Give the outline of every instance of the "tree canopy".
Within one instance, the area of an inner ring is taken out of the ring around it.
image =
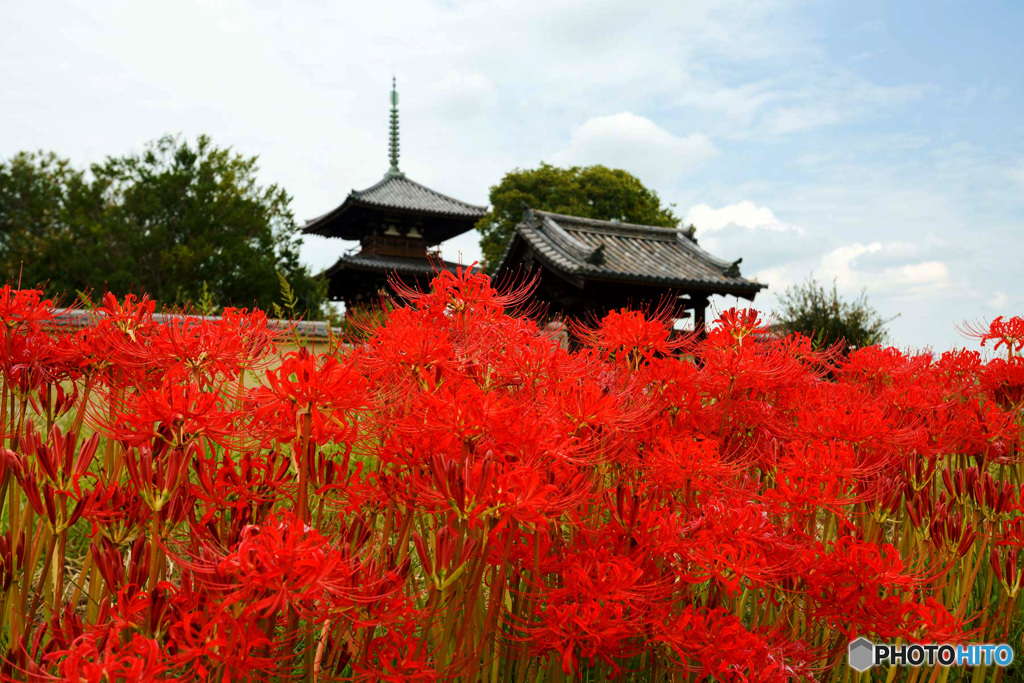
[[[148,144],[141,153],[109,158],[84,172],[53,153],[20,153],[0,166],[0,264],[9,279],[27,286],[39,285],[50,295],[75,297],[76,292],[146,293],[164,306],[182,306],[204,300],[214,307],[232,306],[271,308],[281,298],[281,276],[288,282],[298,300],[297,311],[318,318],[326,300],[326,285],[298,262],[300,241],[288,194],[277,185],[259,185],[257,159],[215,146],[209,138],[201,135],[193,144],[169,135]]]
[[[865,292],[851,302],[840,297],[835,282],[830,292],[811,276],[805,282],[788,287],[779,298],[779,307],[776,313],[779,327],[784,333],[800,333],[810,337],[818,348],[838,344],[846,351],[882,343],[887,337],[886,327],[891,320],[883,318],[867,301]]]
[[[599,166],[560,168],[543,162],[538,169],[514,169],[489,191],[491,209],[477,224],[477,230],[482,234],[481,244],[488,271],[493,272],[511,239],[516,225],[522,218],[524,205],[541,210],[603,220],[617,219],[626,222],[665,227],[678,227],[681,219],[673,213],[672,206],[663,206],[657,193],[644,186],[639,179],[626,171]]]

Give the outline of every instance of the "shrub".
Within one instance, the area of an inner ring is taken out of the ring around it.
[[[816,348],[836,345],[846,352],[856,349],[882,343],[886,336],[886,326],[891,320],[884,319],[868,302],[864,293],[851,302],[839,297],[835,282],[830,293],[812,277],[804,283],[788,287],[779,299],[778,328],[785,333],[798,333],[811,337]]]

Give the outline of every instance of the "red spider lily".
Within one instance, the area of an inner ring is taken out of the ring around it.
[[[735,342],[737,346],[742,346],[744,339],[748,337],[755,340],[767,336],[770,332],[760,317],[760,313],[753,308],[743,309],[729,308],[721,313],[716,321],[713,329],[709,335],[708,343],[713,346],[723,344],[730,345]]]
[[[150,510],[135,486],[124,486],[115,484],[97,486],[86,496],[82,517],[90,523],[92,537],[100,533],[118,545],[127,541],[135,534],[137,529],[144,527],[149,518]]]
[[[234,380],[246,369],[259,365],[273,348],[275,335],[269,331],[266,315],[259,311],[248,311],[228,308],[220,318],[212,319],[183,315],[169,318],[166,322],[154,323],[144,344],[135,336],[124,336],[119,339],[119,356],[121,365],[131,367],[141,373],[158,373],[174,382],[196,382],[204,391],[226,380]]]
[[[987,328],[976,324],[971,325],[965,324],[961,330],[968,336],[978,338],[982,346],[991,341],[996,341],[993,347],[996,351],[1001,347],[1005,347],[1009,356],[1013,357],[1024,348],[1024,317],[1015,316],[1004,320],[1004,316],[1000,316],[991,321]]]
[[[211,548],[205,548],[202,555],[190,562],[196,581],[218,594],[218,602],[227,607],[238,605],[243,612],[264,617],[290,608],[309,614],[314,621],[321,622],[327,609],[344,610],[382,600],[392,588],[392,577],[380,577],[376,582],[367,580],[374,575],[367,570],[368,564],[351,547],[337,548],[295,516],[283,515],[280,519],[272,514],[263,524],[246,527],[237,545],[221,557]],[[363,587],[355,577],[361,577],[368,582]]]
[[[638,367],[641,360],[650,360],[658,356],[670,355],[688,344],[685,338],[672,339],[673,312],[669,306],[664,305],[647,316],[641,311],[619,310],[610,312],[593,328],[585,326],[575,321],[570,322],[573,334],[589,347],[597,349],[607,358],[622,354],[621,362],[632,369]]]
[[[981,374],[981,386],[992,398],[996,403],[1010,411],[1019,411],[1024,404],[1024,357],[1018,355],[1008,359],[995,359],[986,364]]]
[[[204,391],[194,382],[178,384],[165,377],[159,385],[122,396],[119,400],[114,400],[115,411],[110,419],[98,417],[98,428],[126,445],[138,446],[156,439],[175,446],[184,446],[200,437],[205,437],[217,443],[224,443],[237,432],[235,424],[240,414],[229,407],[222,393],[215,391]]]
[[[516,307],[526,301],[534,284],[530,282],[502,294],[493,287],[489,278],[479,270],[474,263],[467,267],[460,266],[455,273],[441,269],[433,279],[429,293],[405,286],[399,280],[393,283],[395,290],[411,307],[424,312],[433,317],[454,318],[465,321],[482,322],[502,314],[508,309]]]
[[[990,552],[990,563],[995,576],[1011,599],[1015,598],[1024,579],[1024,561],[1021,557],[1021,550],[1016,548],[1005,549],[1001,552],[994,548]]]
[[[703,501],[698,515],[683,527],[684,540],[679,544],[686,571],[680,576],[684,581],[696,583],[711,579],[721,585],[728,595],[736,595],[744,579],[765,583],[779,574],[798,545],[788,532],[773,524],[766,507],[760,506],[739,491],[728,496],[715,496]]]
[[[715,680],[732,681],[759,681],[780,683],[809,677],[810,656],[797,645],[787,647],[774,644],[766,635],[748,631],[735,616],[722,609],[706,610],[688,606],[672,621],[658,627],[657,641],[667,644],[681,659],[681,668],[696,672],[701,681],[713,676]]]
[[[187,472],[197,447],[193,442],[183,446],[170,444],[156,439],[153,445],[145,444],[128,448],[125,452],[124,459],[129,478],[136,492],[153,512],[160,512],[174,497]]]
[[[366,661],[353,662],[354,681],[384,681],[388,683],[423,683],[447,679],[444,671],[438,672],[432,657],[423,651],[411,621],[408,625],[389,628],[382,635],[371,637],[368,644]]]
[[[190,488],[198,500],[196,529],[205,528],[213,540],[224,546],[236,543],[243,528],[268,511],[281,493],[286,490],[292,479],[288,472],[289,460],[276,451],[264,452],[244,451],[237,459],[223,458],[212,449],[199,451],[193,462],[198,481]],[[224,523],[229,523],[229,531],[224,535]]]
[[[979,353],[913,354],[874,346],[842,357],[799,336],[776,338],[751,311],[727,310],[706,338],[674,338],[662,317],[619,310],[592,327],[576,326],[581,348],[559,347],[534,321],[508,314],[525,290],[502,293],[477,271],[440,275],[429,293],[402,290],[411,305],[380,312],[358,346],[291,353],[267,371],[272,336],[261,312],[227,311],[221,319],[161,319],[147,299],[106,297],[87,330],[65,332],[38,292],[0,291],[0,437],[0,643],[3,680],[338,680],[560,680],[565,677],[759,681],[844,680],[846,637],[958,642],[1009,637],[1018,631],[1024,521],[1018,343],[1011,320],[984,331],[1008,357],[983,363]],[[251,390],[244,370],[261,369]]]
[[[809,609],[818,618],[827,620],[843,633],[852,637],[863,631],[870,631],[885,637],[907,636],[914,631],[914,624],[907,616],[913,613],[914,605],[900,597],[902,592],[912,589],[925,580],[906,567],[895,548],[856,540],[847,535],[838,539],[829,552],[820,546],[807,552],[803,560],[804,565],[799,573],[808,586],[808,595],[815,602]]]
[[[104,629],[99,633],[90,633],[79,638],[65,650],[59,650],[52,653],[52,661],[59,662],[58,671],[63,680],[82,681],[89,683],[104,683],[117,681],[146,683],[166,680],[167,664],[161,643],[157,640],[138,633],[121,633],[120,629]]]
[[[267,386],[258,388],[248,396],[255,408],[254,413],[257,426],[266,429],[268,437],[287,443],[304,434],[303,419],[309,417],[308,433],[303,436],[318,444],[352,440],[356,433],[354,413],[365,405],[365,382],[350,362],[342,362],[333,357],[318,357],[304,348],[286,355],[278,369],[266,373]]]
[[[54,306],[51,300],[43,298],[43,291],[35,289],[17,289],[8,284],[0,288],[0,320],[5,328],[9,330],[22,328],[37,329],[44,323],[52,319]]]

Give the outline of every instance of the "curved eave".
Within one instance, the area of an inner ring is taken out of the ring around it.
[[[366,235],[358,226],[337,226],[337,222],[344,221],[344,216],[356,209],[372,213],[423,218],[433,225],[429,238],[433,242],[439,243],[473,229],[476,223],[487,211],[483,211],[478,215],[468,215],[399,207],[362,200],[353,193],[337,208],[319,217],[309,220],[302,229],[301,233],[351,240],[357,240]]]
[[[407,260],[391,259],[384,257],[359,257],[355,255],[343,256],[323,273],[329,277],[338,272],[349,270],[368,272],[390,273],[391,272],[418,275],[432,275],[444,270],[454,272],[459,268],[459,264],[438,259],[424,260]]]
[[[568,257],[547,240],[530,230],[517,230],[496,269],[496,274],[510,269],[509,260],[516,250],[520,240],[529,247],[538,261],[554,273],[578,286],[582,286],[584,281],[616,282],[659,286],[725,295],[733,295],[751,300],[763,289],[767,288],[766,284],[752,282],[743,278],[730,278],[723,275],[721,279],[675,278],[631,272],[620,271],[591,264],[577,262]]]

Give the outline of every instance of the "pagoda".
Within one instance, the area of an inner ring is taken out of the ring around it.
[[[729,261],[717,258],[700,247],[693,231],[592,219],[547,212],[524,206],[524,214],[502,259],[494,271],[497,280],[522,278],[525,273],[538,284],[532,299],[544,305],[552,316],[600,318],[610,311],[623,308],[671,306],[675,318],[693,317],[694,329],[704,332],[706,311],[712,295],[731,295],[752,301],[766,285],[742,277],[739,270],[740,259]]]
[[[344,255],[324,273],[329,281],[329,299],[345,302],[346,306],[373,304],[389,289],[389,277],[397,276],[407,285],[425,288],[435,272],[441,269],[456,270],[457,264],[441,260],[435,248],[444,241],[473,229],[476,223],[486,212],[486,208],[457,200],[407,178],[399,168],[399,125],[397,88],[392,80],[389,149],[390,168],[379,182],[361,191],[353,190],[338,207],[306,223],[302,233],[359,241],[359,248]]]

